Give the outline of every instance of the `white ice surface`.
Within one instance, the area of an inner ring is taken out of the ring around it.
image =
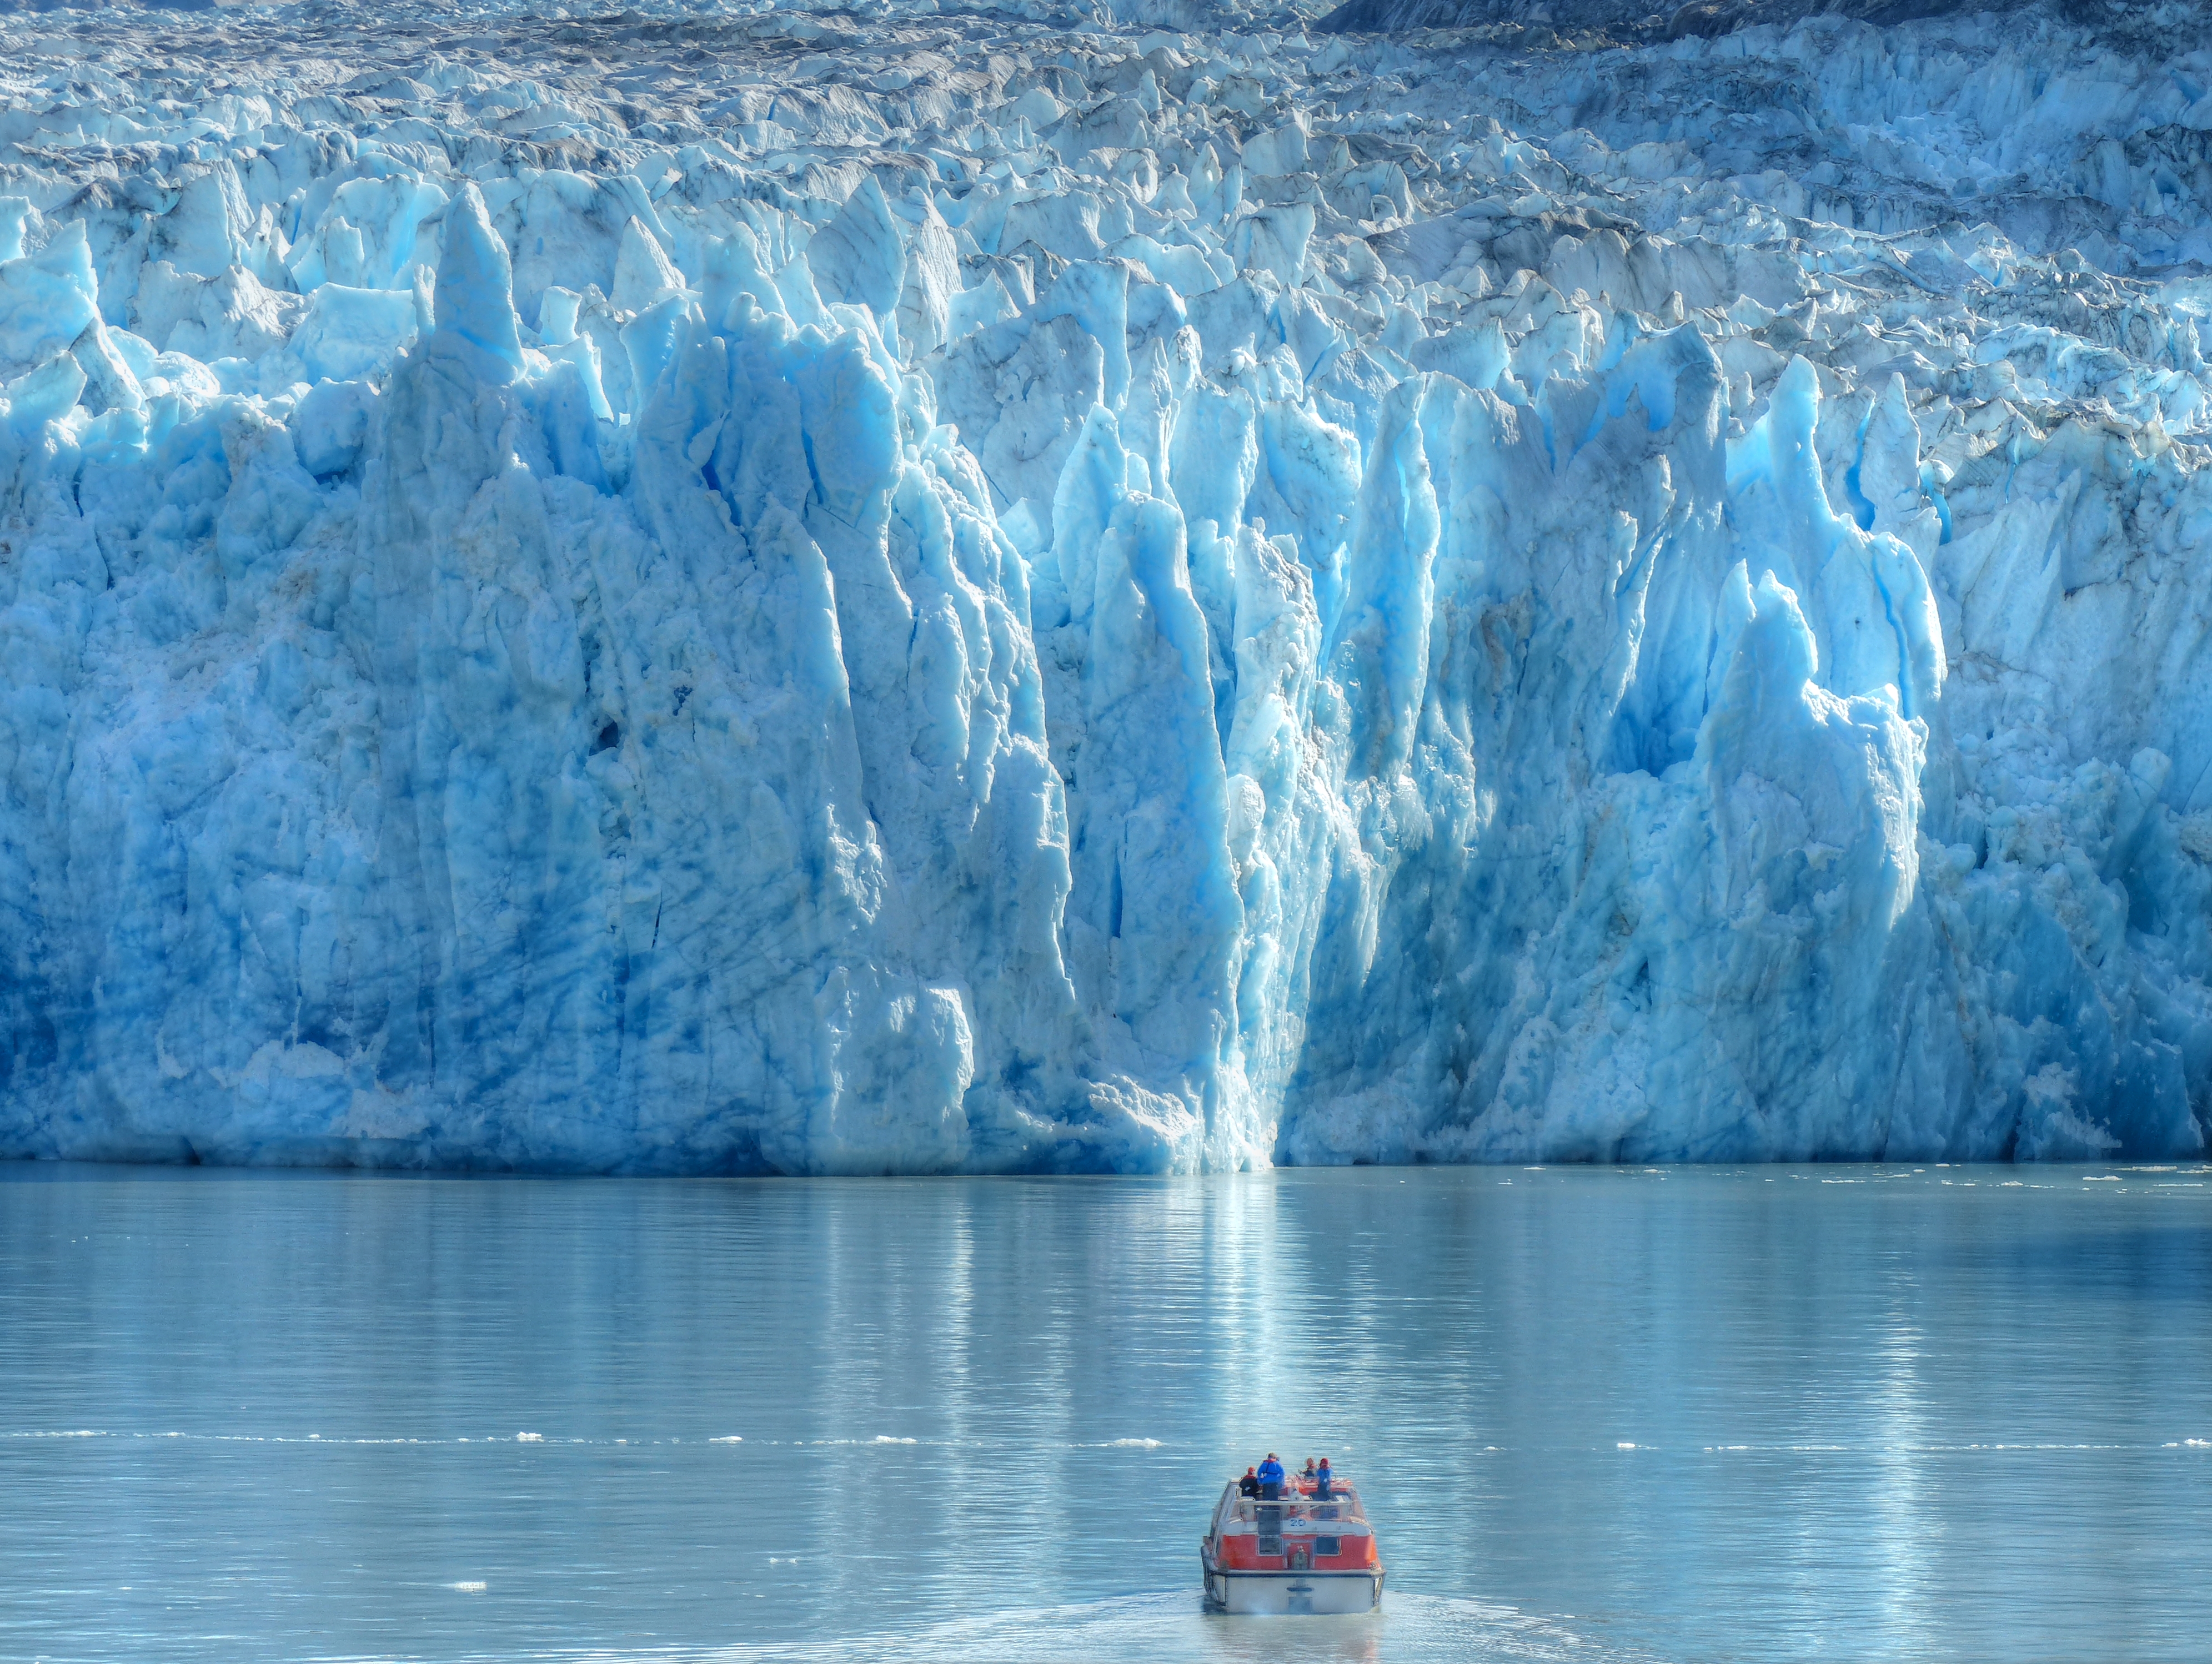
[[[1875,29],[1834,20],[1625,51],[1501,36],[1331,39],[1284,18],[1215,34],[921,5],[584,19],[330,5],[176,16],[118,9],[0,22],[0,1155],[684,1170],[1150,1169],[1297,1161],[2194,1154],[2212,1104],[2212,422],[2199,332],[2212,250],[2212,52],[2118,46],[2037,11]]]

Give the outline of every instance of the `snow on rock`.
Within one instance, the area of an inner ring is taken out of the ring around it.
[[[1186,5],[956,13],[913,1],[853,12],[721,9],[596,18],[343,5],[0,20],[0,1155],[664,1171],[1161,1170],[1299,1161],[2194,1155],[2212,1108],[2212,424],[2200,329],[2212,292],[2212,58],[2186,27],[2139,39],[2041,9],[1874,27],[1832,15],[1649,42],[1514,24],[1398,38],[1309,33],[1298,16]]]

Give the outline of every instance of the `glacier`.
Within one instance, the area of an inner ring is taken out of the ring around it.
[[[2195,6],[1956,10],[1886,21],[1754,5],[1611,21],[1595,3],[1207,8],[1186,0],[542,8],[315,4],[16,13],[0,33],[0,1157],[692,1173],[1174,1170],[1355,1162],[2174,1157],[2203,1154],[2212,1084],[2212,33]]]

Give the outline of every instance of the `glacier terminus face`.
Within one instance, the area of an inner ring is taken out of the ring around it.
[[[1830,15],[1672,39],[1511,22],[1387,35],[1329,33],[1316,12],[892,4],[831,12],[726,4],[594,14],[349,4],[14,15],[0,32],[0,1157],[681,1172],[1145,1171],[1361,1161],[2077,1158],[2201,1154],[2212,1102],[2212,49],[2193,9],[2134,33],[2038,8],[1876,26]]]

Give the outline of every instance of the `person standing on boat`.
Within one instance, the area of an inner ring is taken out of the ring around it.
[[[1303,1471],[1298,1476],[1299,1485],[1302,1490],[1314,1483],[1316,1478],[1316,1470],[1315,1459],[1310,1455]]]
[[[1256,1471],[1261,1500],[1273,1501],[1279,1497],[1285,1477],[1285,1469],[1274,1454],[1270,1452]]]
[[[1322,1458],[1315,1476],[1315,1496],[1317,1500],[1328,1500],[1332,1495],[1333,1477],[1328,1459]]]
[[[1255,1497],[1259,1495],[1260,1485],[1255,1469],[1249,1465],[1247,1473],[1238,1482],[1239,1495],[1249,1498]]]

